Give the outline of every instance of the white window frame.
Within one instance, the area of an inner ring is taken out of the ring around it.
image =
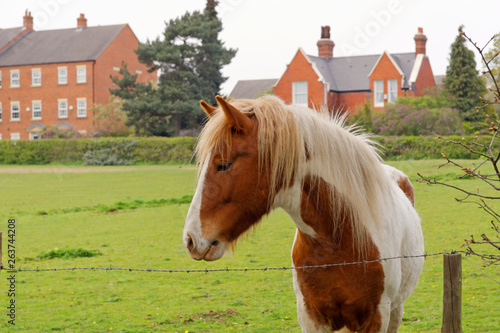
[[[10,133],[11,139],[12,141],[16,141],[20,140],[20,133]]]
[[[42,104],[41,100],[33,100],[32,103],[32,119],[35,120],[41,120],[42,118]],[[36,113],[39,113],[39,116],[36,115]],[[38,105],[39,107],[39,108],[37,107]]]
[[[308,106],[308,82],[306,81],[295,81],[293,82],[292,83],[292,103],[298,105]]]
[[[374,80],[374,106],[377,107],[383,107],[384,105],[384,80]]]
[[[67,119],[68,117],[68,100],[66,99],[58,99],[58,118],[61,119]],[[64,106],[63,103],[65,104],[65,107],[62,106]]]
[[[13,121],[20,121],[20,117],[21,111],[20,102],[18,101],[15,101],[11,102],[11,116],[10,120]],[[14,110],[14,107],[17,106],[17,111]],[[15,119],[14,115],[17,114],[17,116]]]
[[[87,117],[87,99],[85,98],[77,98],[77,118],[83,118]],[[82,105],[79,104],[82,103]]]
[[[41,69],[39,68],[33,68],[32,71],[32,86],[41,86],[42,84],[42,80]]]
[[[57,68],[58,72],[58,84],[60,85],[64,85],[68,84],[68,71],[67,67],[59,67]]]
[[[80,65],[76,67],[76,72],[77,74],[76,81],[78,84],[82,84],[87,82],[87,80],[86,65]]]
[[[20,87],[20,71],[18,70],[10,70],[10,87],[12,88],[16,88]],[[17,78],[13,77],[17,75]]]
[[[391,79],[389,80],[388,81],[388,102],[390,103],[394,103],[397,101],[398,95],[398,80],[396,79]]]

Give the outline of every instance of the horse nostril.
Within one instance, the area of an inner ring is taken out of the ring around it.
[[[193,240],[190,236],[186,236],[188,237],[187,240],[187,247],[190,253],[191,251],[192,253],[193,247],[194,249],[194,244]]]
[[[213,241],[211,245],[214,246],[218,246],[219,245],[219,241],[215,240],[216,241]]]

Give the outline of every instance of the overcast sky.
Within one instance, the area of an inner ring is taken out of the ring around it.
[[[320,38],[321,26],[327,25],[331,26],[331,37],[335,44],[334,56],[379,54],[385,50],[391,53],[414,52],[415,47],[413,38],[418,27],[422,27],[427,38],[427,52],[435,75],[444,74],[449,60],[450,46],[456,36],[459,25],[464,24],[466,33],[482,45],[500,30],[499,18],[500,8],[499,0],[332,0],[219,0],[219,12],[225,28],[220,37],[227,47],[237,48],[238,52],[232,63],[224,68],[224,75],[230,78],[223,86],[223,93],[229,93],[238,80],[280,78],[300,46],[308,54],[317,55],[316,41]],[[25,9],[29,9],[34,17],[36,30],[68,28],[76,26],[76,18],[84,12],[90,26],[128,23],[140,41],[151,40],[162,34],[167,20],[183,15],[186,11],[203,10],[206,0],[60,0],[0,0],[0,29],[21,26]]]

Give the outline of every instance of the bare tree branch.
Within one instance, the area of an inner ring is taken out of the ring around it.
[[[479,179],[493,191],[500,192],[500,186],[495,185],[496,182],[500,182],[500,151],[495,151],[494,141],[499,139],[498,133],[500,126],[500,122],[494,117],[486,115],[489,122],[488,129],[491,135],[487,143],[484,144],[477,141],[477,135],[472,141],[468,141],[464,138],[460,141],[456,141],[438,136],[437,139],[445,140],[451,144],[458,145],[474,155],[484,159],[476,166],[473,162],[474,168],[468,168],[442,154],[446,162],[438,166],[439,168],[450,165],[460,169],[463,175],[456,177],[459,179],[466,177]],[[477,204],[479,208],[483,210],[493,218],[491,221],[491,229],[496,233],[496,237],[499,241],[494,241],[485,233],[481,234],[481,241],[476,241],[473,234],[469,239],[465,239],[465,244],[461,245],[466,247],[468,255],[478,256],[484,261],[484,266],[495,265],[500,265],[500,215],[492,206],[489,200],[500,200],[500,195],[481,194],[478,186],[475,191],[465,188],[464,184],[456,185],[449,184],[425,177],[418,173],[419,179],[416,180],[421,183],[444,186],[458,191],[465,195],[462,199],[456,198],[454,199],[460,202]],[[493,36],[483,47],[479,47],[474,41],[463,32],[460,33],[476,48],[487,70],[482,73],[491,77],[494,87],[488,90],[493,91],[494,97],[494,101],[488,101],[481,98],[483,105],[475,108],[478,110],[492,104],[499,104],[500,94],[500,89],[490,66],[491,61],[499,55],[500,51],[495,54],[490,60],[485,60],[484,51],[487,46],[497,36]],[[476,246],[485,246],[498,253],[481,253],[475,250]],[[480,168],[490,164],[495,173],[481,174]],[[471,198],[476,198],[479,200],[467,200]]]

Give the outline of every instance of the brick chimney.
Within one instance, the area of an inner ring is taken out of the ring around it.
[[[87,27],[87,20],[84,15],[85,14],[80,14],[80,16],[81,17],[77,18],[77,28],[79,29],[83,29]]]
[[[29,11],[27,10],[26,9],[25,14],[23,17],[23,26],[25,29],[33,31],[33,17],[31,16],[31,12],[27,12]]]
[[[414,36],[415,44],[416,50],[415,48],[415,53],[417,54],[421,54],[425,55],[426,53],[426,44],[427,38],[423,33],[423,28],[419,27],[418,29],[418,33]]]
[[[330,38],[330,26],[322,26],[321,29],[321,39],[317,42],[318,50],[318,56],[321,57],[325,57],[328,61],[328,59],[333,57],[333,49],[335,45],[333,41]]]

